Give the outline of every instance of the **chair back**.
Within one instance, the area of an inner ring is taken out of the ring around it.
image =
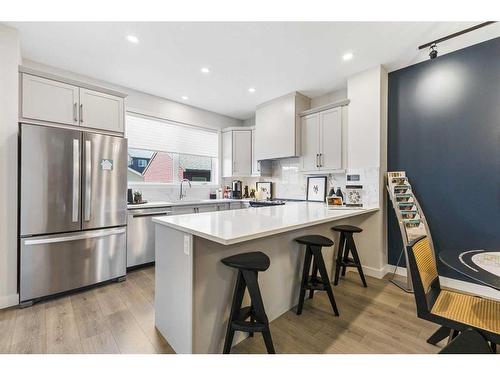
[[[440,292],[440,288],[439,277],[433,251],[429,240],[427,236],[423,236],[410,243],[407,249],[410,271],[413,285],[417,308],[417,316],[424,317],[429,314]]]

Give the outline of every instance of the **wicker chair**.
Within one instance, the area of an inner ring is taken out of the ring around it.
[[[452,339],[457,332],[462,332],[470,328],[479,332],[484,338],[490,342],[494,351],[496,350],[496,344],[500,342],[500,302],[449,290],[441,289],[436,263],[433,252],[427,237],[423,236],[412,242],[407,248],[408,258],[415,295],[418,317],[433,322],[442,326],[427,342],[435,344],[449,335]]]

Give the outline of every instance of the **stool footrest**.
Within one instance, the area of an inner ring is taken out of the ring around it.
[[[338,261],[337,263],[344,267],[358,267],[358,264],[352,259],[348,259],[347,261],[341,260],[343,261]]]
[[[247,306],[242,308],[241,308],[238,314],[237,319],[238,320],[243,321],[252,316],[252,310],[251,306]]]
[[[255,322],[251,322],[236,320],[238,321],[235,321],[231,322],[231,328],[236,331],[251,332],[260,332],[264,331],[267,327],[267,326],[269,326],[264,323]]]
[[[325,284],[315,284],[308,283],[305,287],[306,290],[316,290],[325,291],[326,289],[324,285]]]

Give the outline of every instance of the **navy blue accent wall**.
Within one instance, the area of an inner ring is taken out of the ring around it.
[[[389,74],[388,131],[388,171],[405,170],[428,220],[436,251],[452,250],[458,252],[470,249],[500,249],[500,37],[458,51],[393,72]],[[401,238],[393,210],[389,202],[388,220],[389,264],[395,264],[402,248]],[[438,264],[440,275],[467,280],[442,264]]]

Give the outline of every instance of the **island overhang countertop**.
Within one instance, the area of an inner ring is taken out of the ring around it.
[[[281,233],[327,222],[360,215],[380,210],[377,208],[349,209],[334,210],[329,208],[322,202],[287,202],[285,205],[234,210],[209,212],[204,213],[158,217],[152,218],[155,223],[166,226],[225,245],[229,245]]]

